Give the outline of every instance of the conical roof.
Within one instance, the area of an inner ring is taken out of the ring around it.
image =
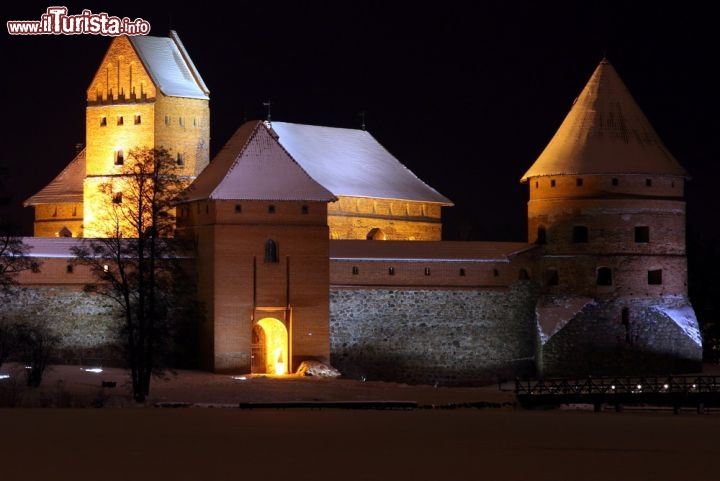
[[[611,64],[603,59],[578,97],[560,127],[542,153],[522,178],[523,183],[532,177],[555,175],[629,174],[652,174],[686,176],[686,172],[664,145]]]
[[[295,200],[329,202],[337,200],[334,195],[310,177],[277,141],[275,137],[261,121],[250,121],[240,127],[211,162],[200,174],[188,188],[184,200],[190,201],[204,199],[227,200],[261,200],[290,201]]]

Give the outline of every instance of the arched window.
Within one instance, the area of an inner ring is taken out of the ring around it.
[[[386,240],[386,236],[383,231],[379,228],[372,228],[368,233],[366,237],[367,240]]]
[[[271,239],[268,239],[265,244],[265,255],[264,262],[269,263],[275,263],[279,262],[278,251],[277,245],[275,241]]]

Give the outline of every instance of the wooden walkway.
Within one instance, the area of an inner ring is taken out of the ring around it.
[[[682,407],[691,407],[696,409],[698,413],[706,413],[708,408],[720,407],[720,376],[669,376],[665,377],[621,377],[555,378],[536,380],[525,380],[517,379],[515,383],[515,391],[519,404],[525,408],[533,408],[555,406],[566,404],[593,404],[595,411],[600,411],[603,405],[614,406],[617,411],[622,411],[623,406],[644,406],[671,407],[674,413],[678,413]]]

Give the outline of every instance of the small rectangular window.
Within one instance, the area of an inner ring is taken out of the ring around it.
[[[537,180],[535,183],[535,187],[536,189],[539,188],[539,183]]]
[[[580,187],[583,186],[583,179],[581,178],[577,178],[576,181],[576,186]]]
[[[588,228],[585,226],[573,226],[573,243],[588,243]]]
[[[115,151],[115,155],[114,164],[118,166],[123,165],[124,165],[124,153],[122,149]]]
[[[661,285],[662,283],[662,272],[661,268],[656,270],[649,270],[648,273],[648,284],[651,285]]]
[[[388,269],[388,273],[389,275],[393,275],[395,274],[395,270],[394,267],[389,267]]]
[[[309,213],[309,209],[308,205],[302,205],[301,209],[301,213],[303,214],[307,214]]]
[[[240,204],[236,204],[234,209],[235,211],[235,213],[241,213],[242,211],[242,206]]]
[[[430,276],[431,272],[431,269],[429,267],[425,267],[424,270],[424,275],[426,276]]]
[[[268,213],[273,214],[276,212],[276,208],[274,204],[273,206],[272,204],[268,206]]]
[[[612,178],[611,182],[612,186],[618,186],[619,184],[619,179],[617,178]]]
[[[195,129],[198,125],[197,122],[197,118],[195,117],[193,117],[193,126]]]
[[[184,127],[185,125],[184,117],[180,116],[178,119],[179,126]]]
[[[352,274],[354,275],[358,275],[359,273],[359,267],[357,266],[353,266],[352,269]]]
[[[176,158],[176,162],[177,166],[184,166],[185,164],[185,157],[184,153],[177,153]]]
[[[459,271],[459,276],[463,277],[466,276],[466,270],[464,268],[460,268]]]
[[[107,118],[106,116],[102,116],[100,120],[100,126],[105,127],[103,126],[107,126]]]
[[[649,243],[649,226],[635,226],[634,231],[634,239],[635,243]]]
[[[556,181],[555,179],[551,179],[550,183],[551,187],[555,187],[556,185]]]
[[[73,264],[67,264],[66,269],[66,271],[68,274],[72,274],[74,270]]]
[[[549,268],[546,272],[546,284],[549,286],[555,286],[559,284],[559,275],[557,270],[553,268]]]
[[[599,267],[597,270],[596,281],[597,285],[604,286],[612,286],[612,269],[608,267]]]
[[[124,117],[122,116],[117,116],[117,125],[120,126],[124,125]]]
[[[648,178],[645,181],[645,185],[649,187],[652,186],[652,179]]]
[[[141,116],[140,114],[136,114],[134,117],[134,124],[137,125],[141,124]]]
[[[166,126],[170,126],[171,124],[171,117],[169,115],[165,115],[165,124]]]
[[[499,277],[500,274],[498,269],[493,269],[493,277]]]
[[[35,261],[31,262],[30,267],[32,273],[39,273],[40,271],[40,264],[37,262],[33,262]]]

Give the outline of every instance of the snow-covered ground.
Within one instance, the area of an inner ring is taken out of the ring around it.
[[[77,366],[52,366],[41,388],[26,400],[42,401],[40,405],[68,404],[71,399],[104,400],[104,409],[0,409],[0,477],[1,481],[30,480],[191,480],[214,481],[246,479],[279,480],[458,480],[462,479],[558,481],[625,480],[720,480],[714,460],[720,456],[720,444],[715,441],[720,430],[720,414],[698,415],[691,411],[675,415],[665,412],[520,411],[510,407],[447,409],[382,410],[316,409],[260,409],[216,408],[237,402],[299,400],[413,400],[425,405],[484,401],[501,405],[512,393],[499,391],[496,385],[483,388],[450,388],[330,379],[250,377],[242,378],[183,370],[167,380],[155,380],[147,407],[111,408],[130,405],[126,374],[120,370],[86,371]],[[199,407],[176,409],[151,407],[157,402],[190,402]],[[117,382],[115,388],[101,387],[103,381]],[[20,385],[2,383],[3,389]],[[13,371],[5,364],[0,372]]]

